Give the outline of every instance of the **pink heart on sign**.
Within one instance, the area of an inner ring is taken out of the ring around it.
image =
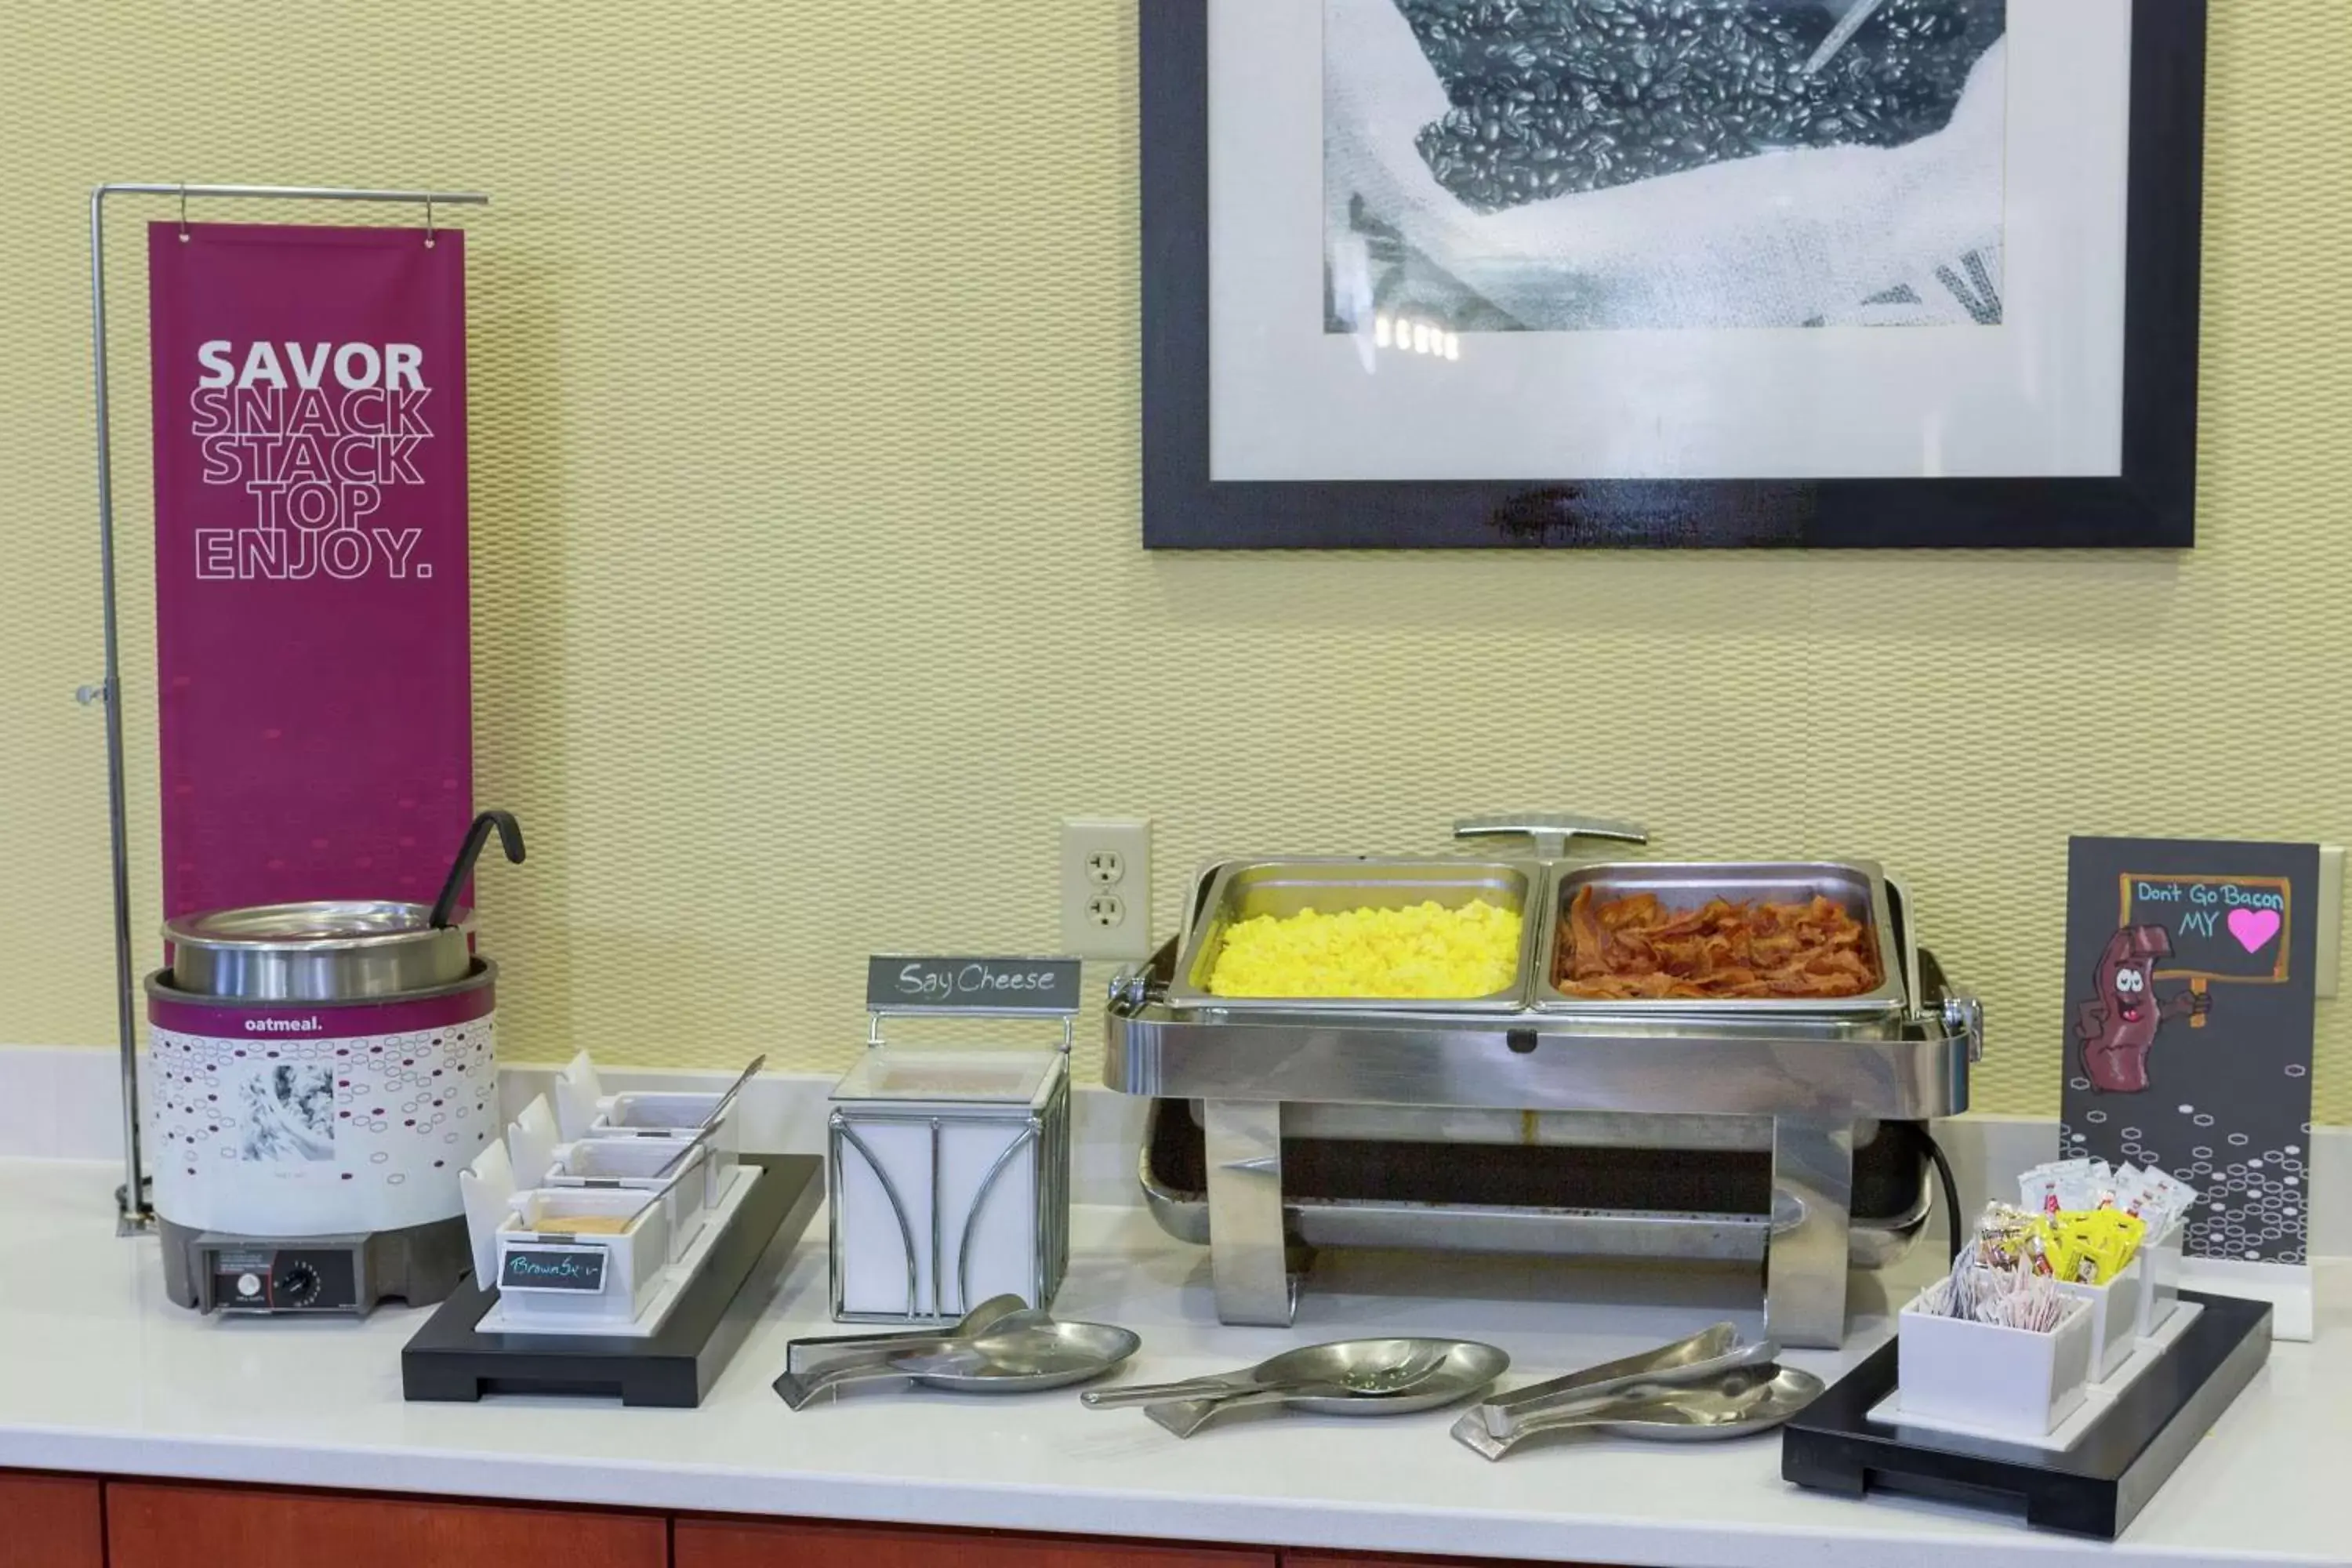
[[[2274,910],[2258,910],[2241,908],[2230,912],[2227,922],[2230,931],[2249,953],[2256,952],[2277,935],[2283,924],[2282,915]]]

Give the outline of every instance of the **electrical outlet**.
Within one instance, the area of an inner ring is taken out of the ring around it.
[[[1150,821],[1147,818],[1074,817],[1061,822],[1056,872],[1063,952],[1088,959],[1141,960],[1151,956],[1153,946],[1150,926]]]

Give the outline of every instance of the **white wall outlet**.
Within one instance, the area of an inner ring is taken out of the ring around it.
[[[1060,827],[1057,874],[1062,952],[1087,959],[1141,960],[1153,952],[1150,914],[1150,823],[1149,818],[1079,817],[1064,819]]]

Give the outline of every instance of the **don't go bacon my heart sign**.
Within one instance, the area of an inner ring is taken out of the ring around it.
[[[2161,1169],[2200,1190],[2184,1237],[2189,1257],[2233,1264],[2304,1266],[2307,1260],[2318,848],[2310,845],[2078,837],[2070,843],[2062,1141],[2065,1153]]]

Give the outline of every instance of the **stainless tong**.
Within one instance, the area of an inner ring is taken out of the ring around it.
[[[1780,1350],[1772,1340],[1739,1347],[1735,1324],[1726,1321],[1669,1344],[1526,1387],[1478,1405],[1457,1420],[1451,1430],[1455,1438],[1489,1459],[1498,1458],[1524,1439],[1546,1432],[1626,1415],[1672,1391],[1721,1383],[1777,1363]]]
[[[957,1322],[929,1330],[916,1329],[878,1333],[799,1339],[788,1342],[785,1371],[772,1385],[790,1408],[798,1410],[826,1388],[867,1376],[906,1375],[887,1372],[898,1359],[909,1354],[952,1349],[1030,1310],[1019,1295],[1006,1294],[982,1302]]]

